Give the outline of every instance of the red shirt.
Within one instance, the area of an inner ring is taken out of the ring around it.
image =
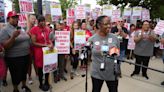
[[[92,33],[88,30],[84,31],[86,32],[86,41],[88,41],[88,40],[92,35]]]
[[[50,32],[50,30],[46,27],[42,28],[38,26],[33,27],[30,31],[30,34],[33,35],[37,36],[36,37],[36,42],[42,44],[50,44],[49,36]],[[33,45],[34,59],[35,64],[38,68],[42,68],[43,66],[43,54],[42,47],[37,46]]]
[[[70,27],[69,26],[65,26],[64,31],[70,31]]]

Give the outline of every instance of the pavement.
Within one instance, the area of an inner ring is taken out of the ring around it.
[[[122,74],[123,76],[119,80],[118,92],[164,92],[164,86],[161,86],[160,84],[163,80],[164,82],[164,74],[150,70],[148,70],[148,72],[149,80],[148,80],[144,78],[140,75],[132,77],[130,77],[130,75],[132,72],[134,68],[134,66],[126,63],[122,63],[121,67],[122,69]],[[85,77],[77,76],[72,80],[70,78],[70,73],[67,73],[66,76],[68,80],[67,81],[61,80],[60,82],[56,83],[53,82],[53,78],[51,76],[50,80],[52,87],[52,88],[51,92],[85,92],[85,86],[86,80],[85,82]],[[151,59],[149,64],[149,68],[150,67],[164,71],[164,65],[161,59],[159,58],[155,58],[157,59]],[[39,84],[38,79],[33,70],[32,75],[32,76],[34,83],[31,85],[30,85],[27,83],[29,87],[30,89],[31,87],[32,92],[42,92],[39,88]],[[3,87],[3,92],[13,92],[13,89],[11,81],[10,75],[8,72],[8,76],[7,79],[8,85],[7,87]],[[87,76],[88,82],[88,88],[87,92],[92,92],[92,86],[90,74],[88,72],[88,78]],[[108,89],[105,83],[105,81],[101,90],[101,92],[108,92]],[[67,67],[68,72],[70,72],[70,63],[68,60]],[[79,69],[79,73],[84,74],[85,72]],[[134,62],[134,60],[130,60],[130,62]]]

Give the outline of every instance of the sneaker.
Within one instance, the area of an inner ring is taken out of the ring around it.
[[[5,80],[4,79],[2,84],[5,88],[8,84],[6,80]]]
[[[62,78],[61,76],[61,79],[67,81],[67,79],[64,75]]]
[[[22,88],[23,92],[31,92],[31,91],[27,86],[23,86]]]
[[[30,77],[28,82],[30,85],[34,83],[33,82],[32,77],[31,79]]]
[[[39,88],[43,91],[48,91],[50,89],[50,85],[46,84],[42,85],[40,85]]]

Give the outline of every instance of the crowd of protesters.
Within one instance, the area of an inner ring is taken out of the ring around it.
[[[72,24],[68,26],[65,19],[59,19],[58,21],[51,23],[46,21],[45,17],[41,15],[37,16],[33,14],[29,14],[28,17],[27,27],[22,32],[22,29],[18,27],[18,19],[19,15],[16,12],[12,11],[7,14],[7,24],[3,25],[0,24],[0,74],[1,72],[0,81],[0,85],[7,86],[8,84],[6,80],[7,76],[8,69],[11,75],[13,87],[13,92],[19,92],[18,85],[22,82],[22,88],[25,92],[29,92],[33,91],[26,85],[26,78],[29,84],[33,84],[33,80],[31,76],[32,70],[32,64],[34,67],[35,73],[38,78],[39,82],[39,88],[44,91],[48,91],[50,88],[49,77],[49,73],[43,74],[43,54],[42,47],[48,47],[51,49],[54,47],[56,38],[55,35],[55,31],[70,31],[70,54],[58,54],[58,69],[53,73],[54,77],[54,82],[56,83],[61,80],[67,81],[66,73],[69,73],[66,67],[68,63],[67,62],[69,59],[71,62],[70,79],[72,79],[76,76],[80,75],[78,68],[83,70],[87,69],[87,63],[92,61],[92,66],[91,73],[93,88],[92,92],[100,92],[103,81],[106,81],[108,87],[111,92],[117,92],[118,80],[113,77],[113,73],[108,66],[106,71],[102,72],[98,69],[101,63],[102,57],[100,53],[100,45],[103,44],[103,39],[110,44],[107,45],[115,46],[120,48],[120,52],[119,59],[121,61],[127,57],[127,59],[136,59],[135,62],[136,64],[140,64],[148,67],[150,58],[153,56],[157,57],[160,51],[158,43],[159,45],[160,41],[164,45],[164,33],[161,37],[155,34],[153,30],[156,24],[148,21],[137,21],[137,24],[131,24],[129,30],[124,26],[125,20],[121,18],[112,23],[110,18],[106,16],[100,16],[95,20],[91,18],[82,20],[75,20]],[[84,60],[79,60],[79,56],[80,50],[75,50],[74,43],[74,35],[75,31],[80,30],[85,31],[86,37],[86,41],[90,41],[94,42],[92,49],[88,51],[88,57],[89,55],[88,61]],[[141,66],[135,66],[134,70],[131,77],[140,73]],[[146,68],[142,68],[142,76],[149,80],[149,78]],[[129,49],[128,46],[129,41],[133,42],[135,45],[134,49]],[[111,44],[109,38],[113,39],[112,40]],[[79,65],[79,61],[81,61],[80,68]],[[164,81],[160,84],[164,85]],[[119,77],[122,77],[121,73]],[[44,76],[44,82],[42,81]],[[121,62],[118,63],[121,65]],[[164,55],[163,60],[164,62]]]

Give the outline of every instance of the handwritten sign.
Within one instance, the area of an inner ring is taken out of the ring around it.
[[[105,15],[111,17],[112,16],[113,6],[111,5],[104,5],[103,8],[103,15]]]
[[[142,7],[133,7],[132,19],[134,20],[138,20],[141,19]]]
[[[56,37],[55,42],[55,47],[57,48],[58,52],[58,54],[70,54],[70,32],[68,31],[55,31],[55,39]]]
[[[20,10],[21,13],[34,13],[33,4],[33,0],[19,0]]]
[[[76,7],[76,19],[85,19],[86,17],[86,13],[85,6],[84,5],[80,5]]]
[[[57,21],[62,15],[61,7],[60,3],[53,2],[52,1],[50,5],[51,9],[50,7],[51,11],[51,15],[52,21]]]
[[[19,16],[18,26],[22,27],[26,27],[27,25],[27,15],[23,13],[22,12]]]
[[[2,0],[0,0],[0,22],[4,23],[5,21],[5,14],[4,1]]]
[[[143,8],[142,11],[142,18],[143,22],[145,20],[150,20],[150,11],[147,9]]]

